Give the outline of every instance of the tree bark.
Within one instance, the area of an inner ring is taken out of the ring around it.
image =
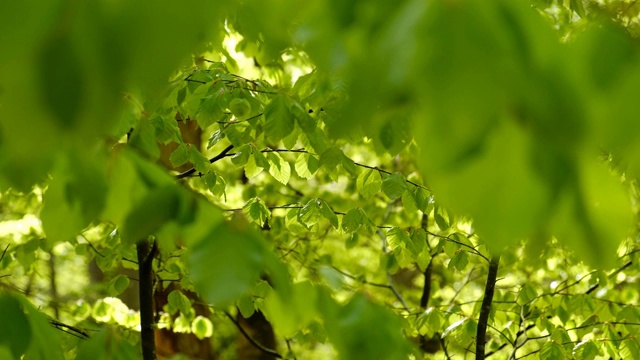
[[[476,360],[484,360],[485,358],[486,332],[494,294],[500,257],[498,256],[492,256],[489,267],[488,275],[478,323],[476,338]]]
[[[153,260],[158,247],[154,241],[152,246],[146,239],[141,241],[137,244],[137,253],[139,273],[139,289],[140,307],[141,329],[141,343],[143,360],[156,360],[156,351],[154,333],[153,279],[154,278],[153,269]]]

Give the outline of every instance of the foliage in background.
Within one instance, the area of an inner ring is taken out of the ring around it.
[[[159,250],[153,264],[156,281],[164,288],[174,287],[157,313],[158,328],[191,334],[212,344],[216,358],[234,358],[240,346],[241,320],[262,312],[278,338],[273,350],[253,344],[264,355],[297,358],[393,359],[473,357],[478,327],[488,325],[485,357],[516,358],[533,355],[546,359],[640,358],[637,276],[637,176],[640,168],[636,96],[640,82],[636,1],[534,1],[434,1],[371,2],[359,1],[247,1],[218,4],[203,0],[135,4],[107,1],[84,4],[50,0],[37,6],[19,2],[0,5],[0,47],[0,78],[1,258],[0,333],[0,354],[4,358],[138,358],[140,316],[127,294],[139,281],[126,270],[138,269],[136,244],[154,242]],[[501,256],[488,324],[479,321],[491,259]],[[195,124],[199,130],[193,142],[184,128]]]

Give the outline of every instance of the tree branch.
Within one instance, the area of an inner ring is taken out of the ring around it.
[[[228,152],[232,150],[234,146],[233,145],[229,145],[217,155],[210,159],[209,160],[210,163],[214,163],[227,156],[228,156]],[[181,173],[177,175],[176,176],[177,179],[182,179],[190,176],[196,172],[196,171],[195,167]]]
[[[7,251],[10,246],[10,244],[7,244],[7,245],[0,256],[0,261],[2,261],[3,260],[5,255]]]
[[[488,324],[494,293],[500,257],[495,255],[491,258],[484,295],[480,312],[476,337],[476,360],[484,360],[485,358],[486,332]]]
[[[242,327],[233,317],[232,315],[225,311],[225,315],[231,320],[241,333],[252,345],[264,353],[272,356],[276,358],[283,359],[282,355],[274,350],[265,347],[254,339]]]
[[[152,245],[145,238],[136,245],[137,250],[139,277],[139,291],[140,307],[141,329],[141,343],[143,360],[156,360],[156,353],[154,329],[155,328],[154,319],[153,281],[154,277],[153,270],[153,260],[158,249],[155,240]]]

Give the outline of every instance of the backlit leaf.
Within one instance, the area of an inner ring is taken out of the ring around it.
[[[288,107],[286,97],[282,95],[278,95],[272,99],[270,103],[266,106],[264,111],[265,123],[265,132],[267,137],[272,141],[277,142],[288,135],[294,130],[295,120]]]

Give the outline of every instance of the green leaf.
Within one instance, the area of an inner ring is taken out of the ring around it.
[[[177,167],[186,164],[190,160],[191,154],[191,149],[192,145],[185,143],[181,143],[170,155],[169,159],[173,166]]]
[[[311,321],[317,318],[318,314],[318,296],[316,287],[307,281],[293,284],[291,291],[287,294],[280,291],[271,291],[265,300],[264,306],[266,315],[279,333],[287,337],[293,336],[301,329],[306,328]]]
[[[371,199],[380,192],[382,183],[380,172],[374,169],[367,169],[360,174],[357,179],[356,184],[359,193],[367,200]]]
[[[129,284],[129,279],[127,276],[123,275],[119,275],[117,276],[111,280],[109,288],[112,296],[116,296],[122,293],[123,292],[128,288]]]
[[[6,293],[0,295],[0,318],[4,319],[0,327],[0,345],[5,345],[9,347],[14,358],[19,359],[26,351],[31,341],[32,333],[29,322],[18,300],[12,296]]]
[[[255,306],[251,296],[247,295],[244,295],[240,297],[240,298],[237,302],[237,306],[242,316],[246,319],[247,319],[252,316],[255,312]]]
[[[341,164],[344,170],[348,172],[349,173],[351,177],[356,177],[357,173],[357,171],[355,163],[352,159],[343,154]]]
[[[194,146],[190,146],[190,155],[189,159],[198,173],[204,174],[207,173],[210,164],[208,159]]]
[[[105,328],[94,334],[88,339],[79,343],[76,359],[81,360],[107,360],[111,359],[136,360],[140,358],[139,350],[135,347],[119,332],[115,329]]]
[[[395,249],[400,247],[404,248],[409,242],[410,244],[410,239],[408,233],[401,229],[397,227],[393,227],[388,230],[386,234],[389,246],[391,250],[395,250]]]
[[[628,338],[630,339],[624,339],[621,344],[620,349],[620,355],[622,359],[631,359],[636,360],[640,359],[640,347],[635,339]]]
[[[355,208],[348,211],[344,216],[342,222],[342,229],[346,232],[354,232],[362,227],[368,230],[370,230],[375,226],[371,221],[366,214],[363,209],[359,208]]]
[[[342,358],[349,359],[406,359],[411,347],[401,332],[402,324],[400,318],[383,307],[369,302],[363,295],[357,294],[346,305],[334,308],[338,305],[329,306],[329,301],[324,301],[325,307],[324,313],[326,318],[325,327],[329,338]],[[351,316],[358,313],[360,316]]]
[[[143,198],[134,205],[127,217],[121,231],[121,236],[124,243],[131,244],[141,241],[152,235],[166,223],[176,218],[179,210],[181,201],[179,192],[175,185],[167,185],[152,190]]]
[[[533,286],[529,284],[524,284],[526,285],[523,285],[518,294],[518,296],[517,300],[518,304],[523,305],[528,304],[538,296],[537,292]]]
[[[191,325],[191,329],[192,333],[196,335],[197,338],[201,340],[205,338],[211,337],[213,334],[213,325],[210,319],[206,318],[202,316],[197,316],[194,320]]]
[[[574,11],[583,19],[586,15],[584,7],[582,0],[570,0],[570,8]]]
[[[458,331],[459,331],[459,329],[464,327],[469,320],[468,318],[464,318],[448,326],[442,334],[442,338],[445,338],[453,334]]]
[[[557,343],[553,341],[547,341],[543,346],[540,352],[540,358],[544,359],[555,360],[560,360],[565,359],[565,355],[562,346]]]
[[[574,357],[585,360],[593,360],[598,356],[602,355],[602,353],[597,345],[591,340],[585,340],[575,344],[577,345],[573,348],[573,352]]]
[[[270,168],[270,163],[267,159],[262,151],[259,151],[255,149],[253,151],[253,159],[255,160],[256,166],[260,167],[268,171]]]
[[[263,170],[264,169],[256,164],[255,156],[251,156],[247,161],[247,162],[244,169],[246,177],[250,179],[256,176],[262,172]]]
[[[210,94],[203,97],[199,105],[198,111],[198,115],[196,119],[200,128],[205,129],[217,122],[221,120],[223,115],[224,110],[221,105],[225,102],[222,102],[216,94]]]
[[[150,120],[155,129],[155,138],[159,142],[165,144],[173,141],[177,142],[180,138],[180,131],[176,120],[175,119],[163,116],[157,116]]]
[[[265,108],[264,112],[265,120],[265,133],[268,139],[275,142],[278,142],[288,135],[294,130],[295,120],[289,109],[286,97],[282,95],[277,95],[272,100]]]
[[[209,189],[209,190],[213,192],[214,191],[212,189],[216,186],[218,177],[215,171],[210,170],[205,174],[203,178],[205,183]]]
[[[270,165],[268,169],[270,174],[278,181],[284,185],[286,185],[289,181],[291,173],[291,168],[290,164],[281,157],[281,155],[276,152],[267,152],[267,158]]]
[[[331,147],[322,153],[319,160],[319,167],[324,167],[328,170],[333,171],[343,162],[344,154],[341,149],[335,147]]]
[[[175,309],[177,309],[183,314],[189,314],[191,307],[191,301],[181,292],[177,290],[172,290],[167,297],[168,304]]]
[[[403,175],[399,173],[395,173],[383,179],[381,186],[382,191],[392,200],[394,200],[402,196],[402,195],[407,188],[405,179]]]
[[[449,229],[450,225],[444,218],[441,214],[436,213],[435,215],[434,213],[434,219],[437,225],[440,229],[441,231],[445,231]]]
[[[31,340],[27,351],[23,358],[29,359],[42,360],[64,360],[63,352],[60,346],[62,340],[57,331],[53,328],[45,315],[35,308],[25,299],[19,299],[24,313],[25,312],[31,328]]]
[[[443,326],[445,321],[444,317],[441,312],[437,309],[433,307],[429,307],[425,312],[419,315],[416,321],[416,328],[422,336],[427,335],[432,336],[437,332],[441,332],[442,331],[441,327]]]
[[[224,196],[226,197],[226,181],[222,176],[216,175],[216,179],[215,184],[214,186],[209,188],[209,189],[212,193],[214,195],[219,197]],[[210,173],[212,172],[211,170]]]
[[[249,161],[249,157],[251,156],[252,151],[251,146],[247,144],[248,145],[242,145],[236,152],[236,154],[231,157],[231,161],[234,165],[239,166],[243,166]]]
[[[217,130],[212,134],[207,143],[207,149],[210,149],[220,141],[225,138],[225,134],[222,130]]]
[[[418,211],[418,207],[417,206],[412,192],[408,189],[403,192],[401,199],[402,197],[402,203],[407,213],[414,213]]]
[[[74,237],[86,226],[100,215],[106,202],[106,196],[108,191],[104,172],[95,166],[100,163],[98,158],[94,165],[87,159],[70,156],[68,161],[75,161],[75,165],[60,163],[51,174],[52,178],[44,195],[41,217],[44,230],[49,240],[53,243],[60,241],[67,241]]]
[[[199,293],[208,303],[218,306],[231,303],[242,295],[247,293],[258,280],[266,264],[266,250],[262,238],[246,224],[239,219],[235,219],[229,224],[223,222],[212,226],[206,238],[189,248],[187,255],[187,262],[189,271]]]
[[[303,153],[296,159],[295,168],[297,173],[300,177],[305,179],[309,179],[313,178],[319,167],[319,162],[317,158],[307,153]]]
[[[87,85],[87,79],[83,73],[82,55],[74,47],[73,39],[68,31],[62,31],[43,44],[43,47],[36,58],[38,67],[40,87],[43,104],[52,114],[58,125],[68,129],[76,125],[84,103],[87,99],[87,94],[84,90]]]
[[[466,250],[459,249],[449,262],[448,267],[448,269],[456,268],[458,271],[462,271],[466,268],[469,263],[469,256]]]
[[[259,226],[263,226],[268,219],[271,218],[271,212],[263,201],[259,198],[253,198],[248,200],[243,207],[243,212],[247,215],[249,219],[257,223]]]
[[[328,220],[331,225],[336,229],[339,227],[339,222],[337,216],[327,202],[321,199],[318,199],[320,212],[324,218]]]
[[[238,98],[234,98],[229,104],[229,109],[237,119],[246,119],[250,115],[251,111],[251,104],[245,99]]]
[[[323,216],[320,207],[321,203],[319,199],[312,199],[306,203],[298,212],[297,218],[299,223],[303,224],[305,227],[309,228],[318,223]]]

